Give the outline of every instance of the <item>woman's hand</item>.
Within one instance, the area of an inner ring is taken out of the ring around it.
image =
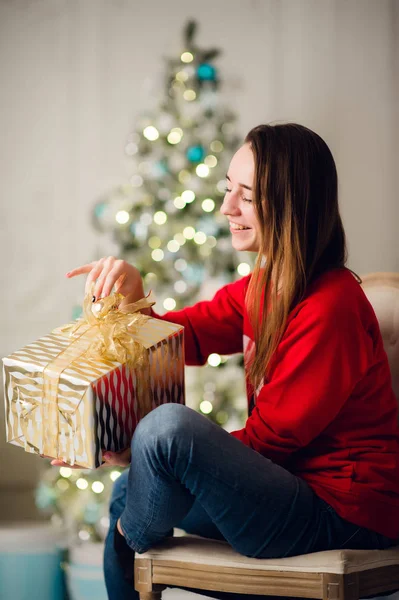
[[[131,451],[130,447],[119,452],[103,451],[103,457],[104,463],[99,467],[110,466],[117,466],[126,467],[130,465],[131,459]],[[86,469],[88,468],[75,464],[71,465],[58,459],[51,459],[51,466],[66,467],[74,469]],[[42,457],[47,458],[52,458],[44,455],[41,455]]]
[[[101,466],[117,466],[126,467],[130,465],[131,459],[131,451],[130,447],[120,452],[115,452],[107,451],[103,454],[103,458],[106,464]]]
[[[88,274],[86,281],[85,291],[88,292],[92,283],[94,283],[94,301],[110,295],[115,285],[115,291],[125,296],[121,306],[137,301],[144,297],[144,292],[143,283],[139,272],[137,268],[123,260],[109,256],[78,267],[68,272],[66,276],[71,278],[81,274]],[[150,309],[141,309],[143,313],[150,314]]]

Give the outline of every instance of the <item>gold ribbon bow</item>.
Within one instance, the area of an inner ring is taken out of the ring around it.
[[[70,335],[73,337],[83,329],[84,333],[89,332],[92,341],[84,354],[89,357],[104,358],[122,363],[127,363],[131,366],[141,366],[146,354],[142,345],[133,337],[150,317],[139,312],[141,309],[149,308],[156,303],[152,299],[151,292],[145,297],[138,301],[119,307],[125,297],[117,292],[93,304],[92,300],[94,284],[90,290],[85,296],[83,303],[83,317],[73,326],[69,325],[62,329],[66,331],[71,327]]]

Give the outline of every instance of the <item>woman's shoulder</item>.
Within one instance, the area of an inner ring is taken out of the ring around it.
[[[308,287],[305,299],[315,302],[334,303],[339,299],[346,300],[346,304],[357,297],[362,297],[364,293],[359,282],[351,271],[345,267],[341,267],[326,271],[317,277]]]
[[[345,267],[329,270],[321,275],[309,286],[307,294],[301,304],[310,310],[315,311],[321,315],[327,315],[331,318],[339,318],[340,315],[349,315],[356,316],[362,321],[364,326],[368,327],[371,322],[375,322],[376,318],[372,306],[355,274]]]

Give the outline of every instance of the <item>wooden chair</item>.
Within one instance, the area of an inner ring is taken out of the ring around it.
[[[288,596],[329,600],[357,600],[362,597],[385,593],[391,593],[399,588],[399,546],[385,550],[337,550],[320,552],[280,559],[252,559],[236,553],[227,542],[182,533],[179,537],[168,538],[148,551],[135,556],[135,588],[139,592],[141,600],[160,600],[162,592],[168,585],[199,589],[217,591],[261,595]],[[399,401],[399,273],[374,273],[361,277],[363,288],[377,315],[391,369],[394,390]]]

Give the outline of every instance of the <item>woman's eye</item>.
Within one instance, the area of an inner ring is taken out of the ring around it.
[[[250,199],[243,197],[242,200],[246,202],[252,203],[252,199]],[[225,186],[224,190],[227,194],[227,192],[231,192],[231,189],[229,189],[226,187]]]

